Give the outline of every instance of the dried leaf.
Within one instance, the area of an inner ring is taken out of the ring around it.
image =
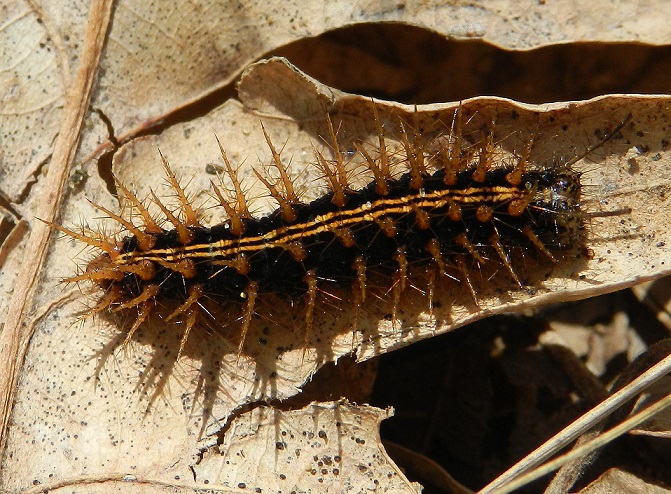
[[[581,494],[594,494],[618,492],[626,492],[634,494],[640,493],[653,494],[663,494],[669,492],[667,489],[656,484],[654,480],[641,477],[623,470],[611,469],[606,472],[598,479],[585,488],[580,491]]]
[[[363,424],[352,423],[369,448],[346,449],[348,466],[334,484],[315,484],[335,490],[346,477],[357,491],[377,480],[395,489],[417,490],[387,460],[377,438],[378,422],[387,415],[373,408],[327,403],[292,412],[255,407],[256,401],[294,396],[319,367],[355,349],[362,360],[492,314],[550,302],[588,297],[666,274],[669,266],[668,218],[658,212],[669,210],[669,155],[665,141],[669,117],[669,98],[615,96],[586,102],[535,107],[492,98],[465,102],[484,119],[495,106],[499,133],[524,137],[534,128],[543,128],[545,146],[534,152],[547,159],[579,152],[595,141],[594,131],[614,127],[631,113],[632,119],[620,138],[580,167],[590,188],[588,208],[592,211],[631,208],[631,214],[593,218],[590,245],[594,255],[579,272],[580,280],[569,277],[548,281],[537,293],[517,293],[503,300],[494,292],[481,294],[483,311],[475,314],[459,292],[444,294],[457,302],[441,323],[414,308],[416,300],[407,301],[403,316],[416,321],[414,332],[402,336],[372,313],[360,340],[353,343],[350,331],[330,323],[312,337],[315,350],[299,350],[304,335],[288,332],[273,336],[274,351],[252,341],[248,353],[238,358],[228,335],[192,339],[183,360],[174,363],[178,334],[164,333],[160,324],[144,328],[129,346],[120,350],[118,323],[107,318],[77,321],[82,296],[77,288],[57,288],[56,280],[72,274],[82,248],[66,239],[57,240],[43,272],[42,289],[15,324],[35,329],[17,393],[1,469],[3,488],[14,490],[61,488],[90,492],[134,489],[147,492],[204,487],[199,480],[214,479],[206,488],[236,489],[239,478],[227,470],[213,471],[224,463],[217,453],[217,436],[228,423],[224,444],[256,456],[263,465],[275,465],[274,427],[286,420],[286,431],[309,430],[312,411],[319,410],[329,437],[348,437],[331,417],[339,413]],[[190,115],[182,122],[170,121],[154,135],[137,137],[191,104],[225,89],[252,60],[287,43],[352,23],[371,21],[409,22],[455,38],[480,37],[499,46],[526,48],[578,40],[668,42],[663,1],[648,16],[649,6],[628,5],[626,13],[608,6],[531,2],[525,8],[461,3],[411,5],[379,2],[357,7],[308,2],[297,12],[294,5],[212,3],[177,7],[116,2],[101,64],[91,106],[100,112],[88,114],[77,158],[82,165],[72,178],[62,216],[66,223],[98,225],[100,216],[83,198],[117,209],[117,202],[95,165],[105,168],[104,151],[115,151],[114,140],[124,144],[114,156],[114,172],[141,194],[150,185],[160,191],[159,148],[196,195],[196,203],[207,201],[207,163],[220,163],[214,133],[221,139],[233,162],[245,164],[243,175],[270,158],[260,130],[260,122],[292,161],[298,184],[308,188],[314,177],[303,170],[324,135],[321,125],[327,109],[359,138],[371,137],[370,101],[328,88],[278,60],[258,64],[246,72],[238,88],[242,104],[232,99],[198,119]],[[0,125],[4,135],[0,159],[3,207],[9,203],[18,211],[16,228],[32,220],[37,205],[44,202],[40,165],[49,161],[51,146],[64,120],[63,101],[77,67],[97,59],[80,51],[87,21],[85,4],[9,2],[1,10],[0,52],[6,65],[0,73],[3,91]],[[6,250],[1,287],[11,293],[19,261],[39,266],[42,258],[11,244]],[[419,108],[419,118],[450,120],[455,104]],[[414,108],[380,103],[381,114],[412,117]],[[375,460],[387,476],[350,469],[354,462]],[[290,473],[302,489],[309,488],[304,464],[298,462]],[[259,441],[249,445],[240,440],[243,427]],[[278,421],[260,421],[260,415],[273,413]],[[254,482],[265,488],[271,480],[262,477]],[[253,408],[248,414],[233,414],[241,407]]]
[[[242,488],[280,491],[296,489],[319,492],[343,492],[355,488],[359,490],[377,490],[385,492],[413,493],[422,491],[418,485],[410,483],[388,457],[381,445],[377,430],[381,421],[392,413],[366,406],[356,406],[340,402],[310,404],[302,410],[282,411],[275,408],[261,407],[232,421],[217,448],[207,451],[194,469],[194,475],[203,482],[230,488]]]

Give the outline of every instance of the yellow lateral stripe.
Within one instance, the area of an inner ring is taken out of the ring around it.
[[[221,240],[212,243],[187,245],[179,248],[173,248],[131,252],[120,255],[114,260],[116,264],[125,264],[142,260],[172,262],[188,258],[229,258],[242,253],[253,252],[268,248],[276,248],[294,241],[330,231],[334,228],[344,228],[355,225],[363,220],[369,222],[386,215],[398,215],[410,213],[414,208],[435,209],[448,206],[451,202],[455,204],[505,203],[522,197],[525,193],[514,187],[495,186],[497,187],[474,187],[462,190],[435,191],[427,194],[414,194],[392,199],[383,198],[365,204],[355,209],[333,211],[316,217],[310,222],[293,224],[274,229],[261,236],[236,238],[227,240]]]

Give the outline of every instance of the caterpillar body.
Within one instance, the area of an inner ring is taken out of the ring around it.
[[[387,281],[384,293],[389,294],[395,309],[408,285],[422,282],[431,307],[436,278],[449,278],[464,285],[477,307],[477,294],[472,273],[493,264],[496,272],[508,277],[511,290],[525,287],[526,270],[515,265],[518,251],[529,265],[556,264],[585,250],[585,215],[581,208],[581,175],[571,167],[582,156],[547,166],[530,162],[531,142],[504,160],[497,159],[492,132],[475,142],[469,142],[462,130],[461,113],[457,109],[448,135],[431,147],[409,126],[402,124],[401,152],[390,153],[376,113],[378,140],[373,150],[357,144],[358,166],[363,167],[373,179],[361,188],[352,187],[349,173],[352,163],[338,148],[337,133],[328,119],[332,151],[330,158],[315,151],[315,161],[327,183],[327,192],[311,202],[301,202],[278,152],[263,129],[280,180],[275,181],[254,171],[279,206],[269,215],[257,218],[250,213],[240,181],[224,150],[220,149],[232,190],[231,195],[213,183],[212,190],[229,217],[223,223],[209,227],[200,224],[198,214],[163,156],[165,172],[182,209],[173,213],[152,193],[152,201],[160,208],[170,227],[165,227],[151,216],[146,206],[118,180],[117,187],[144,223],[140,226],[103,207],[95,206],[122,225],[128,235],[120,239],[81,233],[56,225],[58,230],[102,251],[82,272],[66,281],[89,281],[100,285],[105,293],[92,311],[131,311],[136,314],[126,336],[128,341],[152,312],[162,312],[165,323],[180,322],[182,327],[180,354],[198,320],[211,315],[203,306],[204,299],[240,306],[240,352],[261,296],[279,293],[304,310],[305,332],[310,333],[319,294],[333,286],[346,291],[350,304],[357,310],[370,294],[370,276]],[[405,167],[400,174],[392,172],[392,155]],[[591,152],[618,132],[619,128],[586,152]]]

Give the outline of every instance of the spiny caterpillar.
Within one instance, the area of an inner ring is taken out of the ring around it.
[[[581,175],[571,169],[573,164],[609,140],[624,123],[581,156],[551,165],[531,162],[532,139],[520,151],[500,160],[493,132],[478,132],[477,140],[463,130],[462,113],[459,108],[445,133],[427,142],[413,126],[401,121],[400,147],[392,151],[375,108],[377,143],[371,147],[355,143],[356,157],[346,157],[339,147],[338,134],[328,118],[331,157],[315,150],[315,163],[326,181],[328,192],[308,203],[302,202],[275,145],[262,129],[280,179],[275,181],[254,170],[256,176],[279,206],[264,218],[251,215],[240,179],[220,143],[226,176],[232,185],[232,197],[212,182],[212,189],[229,219],[211,227],[201,226],[197,212],[162,155],[165,172],[182,210],[174,213],[152,192],[151,201],[160,208],[170,228],[161,225],[138,198],[117,179],[116,186],[133,208],[130,221],[101,206],[96,207],[124,227],[128,235],[121,239],[75,231],[56,225],[55,229],[102,251],[80,274],[65,281],[97,283],[105,293],[90,313],[128,311],[137,313],[126,335],[127,342],[154,311],[167,323],[180,322],[183,326],[179,355],[183,350],[189,334],[200,319],[213,316],[203,305],[207,300],[239,307],[239,353],[258,307],[259,296],[278,293],[302,311],[306,335],[311,331],[318,296],[333,287],[344,291],[351,306],[357,311],[370,294],[371,277],[387,281],[381,295],[389,294],[395,311],[406,288],[423,282],[429,307],[433,304],[436,278],[447,278],[463,284],[477,307],[477,292],[472,274],[494,265],[493,273],[506,272],[512,287],[525,288],[524,271],[513,264],[521,257],[524,265],[558,264],[585,251],[585,215],[581,210]],[[373,180],[358,190],[351,183],[351,170],[362,166]],[[143,219],[141,227],[132,222],[133,214]],[[402,174],[392,170],[400,162]]]

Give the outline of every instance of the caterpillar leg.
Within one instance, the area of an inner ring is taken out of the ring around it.
[[[305,325],[304,344],[304,348],[307,348],[310,333],[312,332],[314,319],[314,312],[316,303],[316,299],[318,291],[317,280],[317,276],[315,270],[308,270],[304,279],[308,286],[308,290],[306,295],[307,299],[305,316],[306,320]]]
[[[244,307],[242,316],[240,340],[237,352],[239,356],[242,352],[242,350],[251,322],[254,313],[256,301],[258,294],[258,284],[255,282],[250,282],[244,293],[247,301]]]
[[[199,284],[189,287],[189,294],[185,302],[182,304],[166,318],[166,322],[169,322],[179,315],[186,314],[184,319],[186,326],[183,335],[180,341],[180,346],[177,357],[179,359],[183,351],[189,335],[197,320],[199,309],[198,300],[203,296],[203,286]]]

